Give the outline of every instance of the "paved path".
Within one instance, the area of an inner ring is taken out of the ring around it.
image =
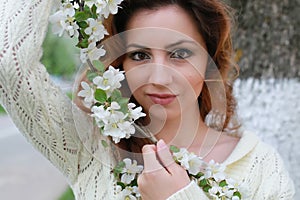
[[[0,115],[0,200],[57,200],[62,193],[67,188],[67,184],[64,178],[56,168],[52,166],[48,160],[47,160],[33,148],[19,132],[12,122],[9,117]]]

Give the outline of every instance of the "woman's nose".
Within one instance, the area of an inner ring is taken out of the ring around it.
[[[171,68],[166,65],[157,63],[152,63],[149,72],[149,80],[148,80],[150,84],[159,85],[165,86],[171,84],[173,80],[173,77]]]

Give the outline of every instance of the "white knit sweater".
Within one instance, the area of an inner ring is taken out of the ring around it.
[[[54,1],[48,0],[0,0],[0,103],[4,106],[16,125],[32,145],[53,163],[66,177],[75,195],[77,200],[88,200],[117,199],[114,195],[113,177],[110,171],[115,164],[113,147],[105,148],[97,142],[103,138],[93,130],[92,120],[82,112],[64,95],[62,91],[49,80],[49,76],[44,67],[39,61],[42,54],[41,46],[46,32],[49,14]],[[244,183],[244,199],[253,199],[257,200],[264,199],[274,200],[279,199],[292,199],[293,193],[293,185],[278,154],[270,147],[259,141],[257,137],[249,133],[244,133],[238,145],[228,159],[224,162],[227,166],[226,173],[232,178]],[[204,200],[208,199],[205,193],[193,182],[186,187],[171,196],[168,200],[187,199],[197,199]]]

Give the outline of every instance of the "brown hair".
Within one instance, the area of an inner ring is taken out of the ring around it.
[[[236,107],[236,102],[233,95],[232,86],[233,79],[231,78],[232,74],[236,73],[238,68],[236,64],[232,62],[233,49],[231,39],[231,32],[232,18],[229,11],[229,8],[219,0],[124,0],[121,4],[118,13],[109,19],[106,23],[108,31],[113,35],[125,31],[128,23],[135,13],[141,10],[155,10],[168,5],[176,5],[182,8],[194,18],[195,22],[199,29],[199,33],[201,34],[205,41],[208,53],[215,63],[222,77],[226,95],[226,111],[225,122],[222,130],[228,129],[232,117],[234,116]],[[207,85],[205,84],[198,100],[202,119],[205,119],[206,115],[211,111],[212,105]],[[125,149],[137,152],[136,145],[141,147],[146,143],[151,143],[143,140],[133,137],[120,143],[122,147],[123,145]],[[237,125],[232,129],[237,129],[239,125]],[[135,150],[132,150],[134,145]]]

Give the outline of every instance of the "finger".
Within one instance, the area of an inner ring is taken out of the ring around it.
[[[156,146],[154,145],[144,145],[142,149],[144,164],[144,172],[147,173],[152,172],[157,170],[161,170],[163,167],[159,162],[157,159],[156,152]]]
[[[177,167],[177,165],[174,160],[172,155],[168,147],[163,140],[159,140],[157,144],[157,155],[160,161],[165,168],[171,173],[174,171],[174,167]]]

